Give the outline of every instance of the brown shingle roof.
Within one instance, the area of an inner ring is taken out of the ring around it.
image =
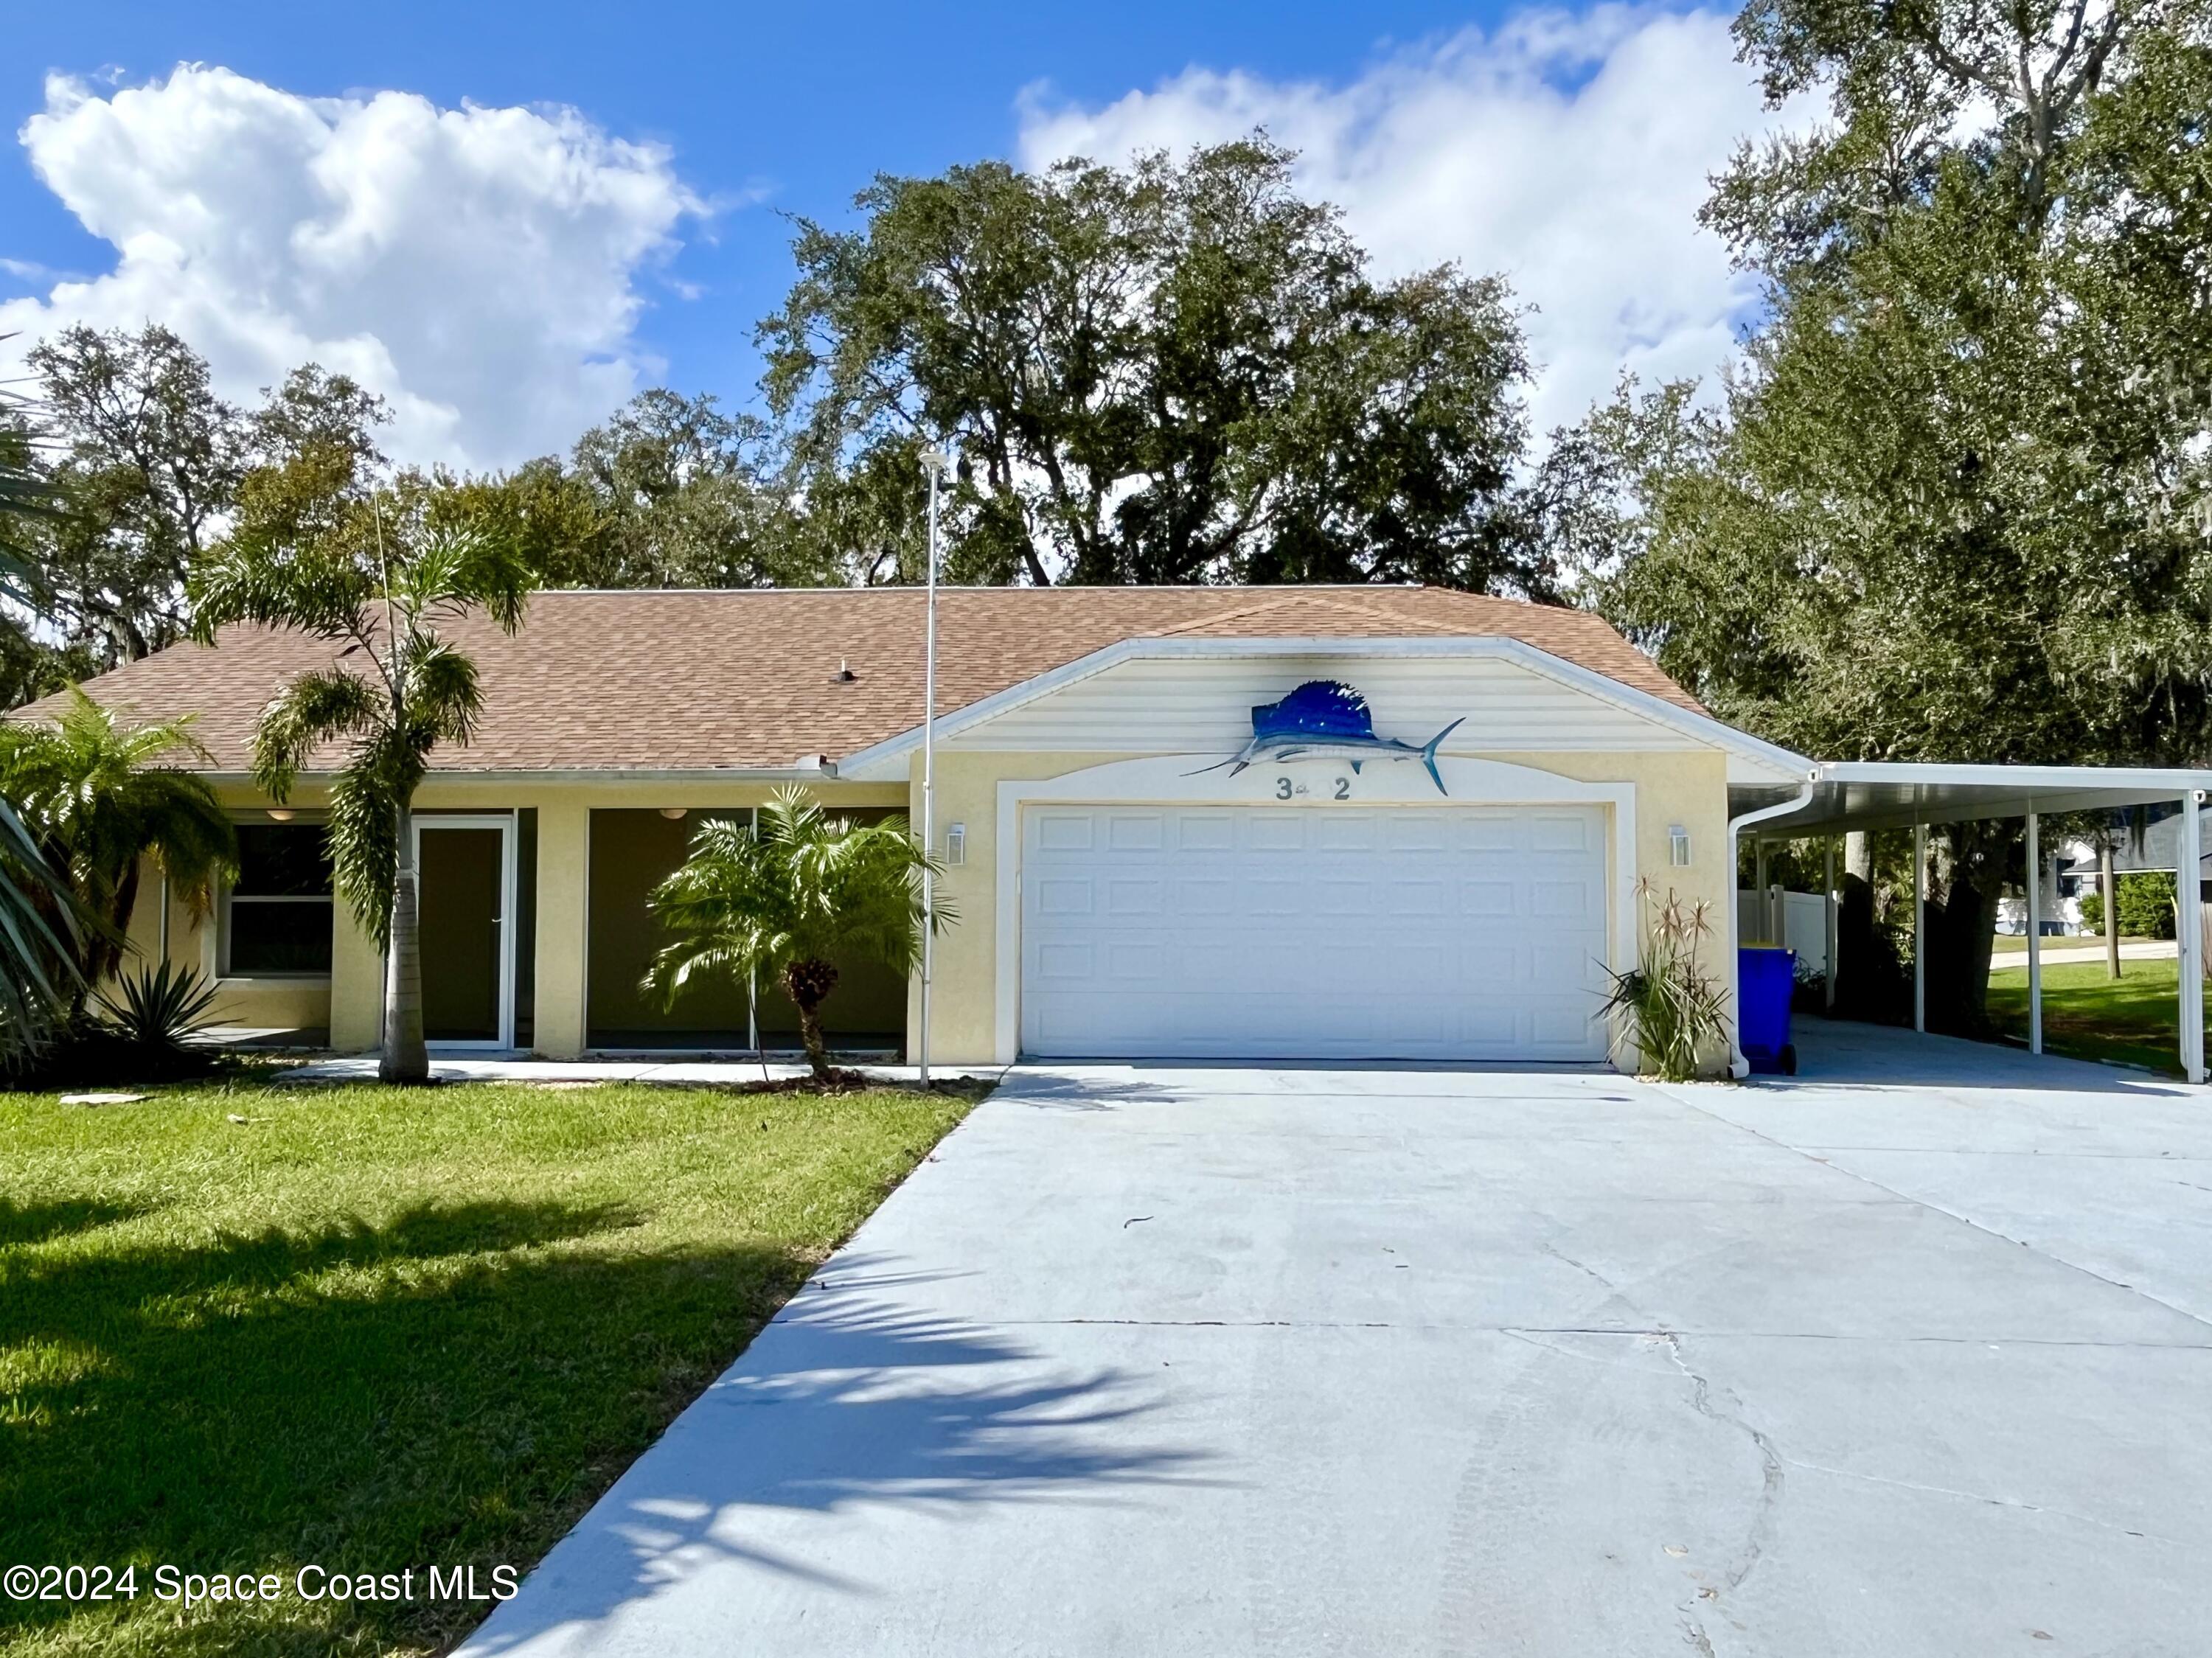
[[[913,727],[923,691],[923,593],[915,589],[546,592],[532,596],[523,629],[510,639],[479,616],[455,624],[451,635],[477,659],[487,701],[479,735],[470,747],[441,749],[434,764],[452,770],[672,769],[790,767],[802,753],[844,756]],[[1593,614],[1437,588],[951,588],[940,590],[939,712],[946,714],[1128,637],[1501,636],[1512,638],[1698,713],[1698,704]],[[223,630],[215,647],[181,644],[87,683],[94,698],[149,719],[198,711],[198,732],[222,771],[244,771],[257,714],[294,673],[330,662],[332,647],[298,634],[240,626]],[[858,676],[849,683],[835,679],[842,662]],[[52,712],[52,698],[21,713]]]

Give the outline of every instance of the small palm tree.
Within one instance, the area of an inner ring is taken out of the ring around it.
[[[659,953],[645,987],[672,1001],[696,975],[720,973],[744,986],[761,977],[780,984],[798,1010],[803,1042],[817,1084],[831,1078],[819,1010],[837,983],[836,957],[863,956],[909,974],[920,960],[925,920],[918,881],[923,869],[939,870],[899,817],[867,826],[827,815],[806,788],[780,789],[759,813],[758,829],[730,819],[708,819],[694,833],[687,861],[654,891],[650,908],[676,938]],[[939,932],[955,918],[941,900],[934,907]]]
[[[211,643],[220,625],[240,621],[296,629],[343,646],[330,667],[300,673],[263,709],[255,734],[252,767],[258,786],[281,804],[318,748],[343,741],[345,753],[331,787],[329,840],[336,887],[386,956],[384,1030],[378,1074],[387,1083],[424,1083],[429,1075],[423,1030],[416,875],[412,850],[411,802],[438,744],[470,742],[483,708],[475,662],[441,635],[440,624],[480,608],[510,635],[519,627],[530,582],[527,568],[511,542],[480,531],[406,525],[387,537],[378,516],[365,536],[355,531],[283,544],[240,536],[222,547],[194,574],[194,633]]]
[[[206,780],[167,758],[208,758],[191,732],[191,717],[133,726],[74,688],[56,722],[16,721],[0,727],[0,793],[20,814],[52,866],[64,871],[76,896],[95,926],[80,931],[72,963],[71,1013],[81,1012],[88,991],[118,969],[138,893],[143,861],[150,855],[171,887],[197,913],[207,910],[217,880],[236,869],[235,830]]]

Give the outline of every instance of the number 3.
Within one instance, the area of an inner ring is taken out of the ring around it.
[[[1278,777],[1275,795],[1276,799],[1286,800],[1292,797],[1292,786],[1291,780],[1286,776]]]

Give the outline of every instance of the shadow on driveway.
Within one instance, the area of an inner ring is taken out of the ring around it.
[[[749,1521],[763,1510],[833,1511],[867,1502],[949,1512],[979,1504],[1119,1502],[1136,1488],[1218,1485],[1200,1471],[1211,1458],[1193,1447],[1129,1443],[1128,1427],[1159,1409],[1165,1394],[1122,1369],[1049,1370],[1034,1349],[978,1324],[901,1310],[884,1297],[940,1276],[900,1271],[895,1262],[866,1254],[839,1257],[787,1306],[735,1365],[618,1481],[580,1526],[546,1558],[520,1599],[499,1609],[463,1650],[473,1655],[507,1652],[556,1628],[572,1632],[720,1561],[740,1561],[840,1593],[870,1595],[872,1586],[813,1566],[749,1538]]]

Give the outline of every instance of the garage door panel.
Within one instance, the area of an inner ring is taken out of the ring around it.
[[[1536,879],[1528,884],[1531,914],[1540,918],[1551,919],[1568,918],[1579,919],[1589,917],[1598,901],[1589,883],[1549,879]]]
[[[1184,812],[1175,815],[1175,837],[1177,849],[1185,853],[1233,852],[1236,843],[1236,820],[1227,812]]]
[[[1158,851],[1164,843],[1164,823],[1161,814],[1154,812],[1139,814],[1115,813],[1107,821],[1107,845],[1109,850],[1116,852]]]
[[[1092,844],[1096,827],[1095,819],[1089,812],[1044,811],[1036,815],[1036,835],[1040,849],[1049,852],[1088,851]]]
[[[1234,913],[1235,889],[1233,882],[1225,877],[1184,878],[1176,880],[1175,890],[1177,908],[1186,914],[1196,916],[1223,916]]]
[[[1528,833],[1527,849],[1536,853],[1589,851],[1593,838],[1589,817],[1583,814],[1566,815],[1539,812],[1529,814],[1526,819]]]
[[[1161,915],[1165,910],[1165,883],[1163,878],[1155,876],[1140,878],[1113,877],[1106,882],[1106,908],[1108,915],[1115,920]]]
[[[1040,878],[1036,884],[1038,909],[1042,916],[1052,917],[1091,914],[1093,905],[1093,885],[1090,877],[1066,877]]]
[[[1462,882],[1460,889],[1461,913],[1465,917],[1475,919],[1511,916],[1516,912],[1516,884],[1510,878],[1484,878]]]
[[[1024,823],[1023,1048],[1037,1055],[1585,1060],[1602,1057],[1602,1039],[1589,1018],[1600,999],[1588,969],[1606,947],[1602,817],[1595,810],[1435,807],[1346,810],[1318,805],[1242,808],[1056,807],[1031,812]]]

